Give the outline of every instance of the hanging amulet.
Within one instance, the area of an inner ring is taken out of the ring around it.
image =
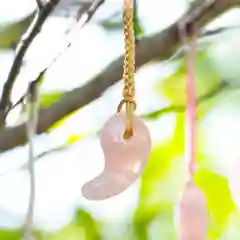
[[[133,116],[133,134],[130,138],[126,139],[123,138],[126,124],[126,116],[122,113],[117,113],[110,118],[104,125],[100,136],[100,140],[105,160],[105,166],[103,172],[99,175],[85,184],[82,189],[82,193],[84,197],[90,200],[103,200],[120,194],[133,184],[140,176],[146,164],[150,154],[151,148],[151,142],[149,130],[140,118],[136,116]]]
[[[192,181],[189,181],[186,185],[186,186],[183,193],[182,199],[180,205],[180,240],[206,240],[207,238],[207,210],[205,197],[204,195]]]

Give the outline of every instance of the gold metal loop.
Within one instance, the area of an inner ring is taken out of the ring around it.
[[[126,113],[126,126],[125,131],[123,135],[124,138],[126,139],[130,138],[133,134],[133,114],[136,109],[136,102],[132,99],[124,99],[119,103],[117,111],[118,113],[122,112],[123,106],[126,105],[125,111]]]
[[[126,139],[130,138],[133,134],[133,106],[132,102],[128,101],[126,103],[126,126],[125,131],[123,137]]]
[[[127,106],[129,103],[132,107],[133,113],[136,109],[136,101],[132,99],[123,99],[119,104],[117,110],[118,113],[122,112],[123,107],[126,103],[126,113],[127,111]]]

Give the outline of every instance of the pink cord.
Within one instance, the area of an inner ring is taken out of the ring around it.
[[[188,142],[189,146],[189,172],[192,179],[194,172],[195,168],[196,154],[196,109],[195,88],[195,67],[196,47],[196,43],[195,38],[194,38],[191,44],[190,49],[188,49],[186,57],[187,77],[187,115],[189,127],[189,138]]]
[[[189,171],[191,179],[193,178],[194,170],[195,172],[196,150],[196,130],[197,132],[196,123],[196,114],[195,81],[195,74],[196,52],[196,37],[193,33],[192,40],[189,44],[187,41],[186,27],[184,24],[183,27],[180,27],[180,36],[182,37],[182,41],[186,49],[186,59],[187,81],[187,124],[188,128],[187,135],[188,139],[187,140],[187,144],[189,144],[189,150],[188,154],[189,164]]]

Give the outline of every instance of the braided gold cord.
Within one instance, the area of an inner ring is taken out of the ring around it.
[[[134,39],[133,16],[133,11],[132,0],[124,0],[124,13],[123,17],[124,25],[124,31],[125,53],[124,57],[123,76],[124,83],[123,92],[123,99],[120,103],[118,108],[118,112],[120,112],[122,108],[123,104],[126,104],[126,129],[124,135],[125,138],[128,138],[132,136],[133,132],[133,125],[132,121],[133,117],[133,113],[136,107],[136,104],[134,100],[135,95],[134,74],[135,68],[135,64],[134,59],[135,61],[134,46],[135,48]]]
[[[133,20],[133,8],[131,2],[133,0],[124,0],[124,36],[125,46],[124,67],[124,71],[123,75],[124,83],[123,95],[124,99],[128,99],[132,100],[133,99],[135,94],[134,83],[134,64],[135,66],[134,59],[134,41]]]

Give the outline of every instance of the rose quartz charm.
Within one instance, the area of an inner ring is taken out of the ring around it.
[[[142,172],[148,160],[151,149],[151,143],[150,134],[148,129],[139,117],[133,116],[133,135],[128,139],[124,139],[123,136],[125,129],[125,125],[126,118],[124,114],[118,113],[111,117],[105,124],[100,135],[100,139],[105,159],[105,164],[104,171],[98,176],[84,185],[82,189],[82,193],[84,197],[90,200],[103,200],[117,195],[125,190],[136,181]]]
[[[205,196],[192,181],[189,181],[186,186],[185,191],[184,189],[183,195],[180,206],[180,240],[206,240],[207,238],[207,212]]]

